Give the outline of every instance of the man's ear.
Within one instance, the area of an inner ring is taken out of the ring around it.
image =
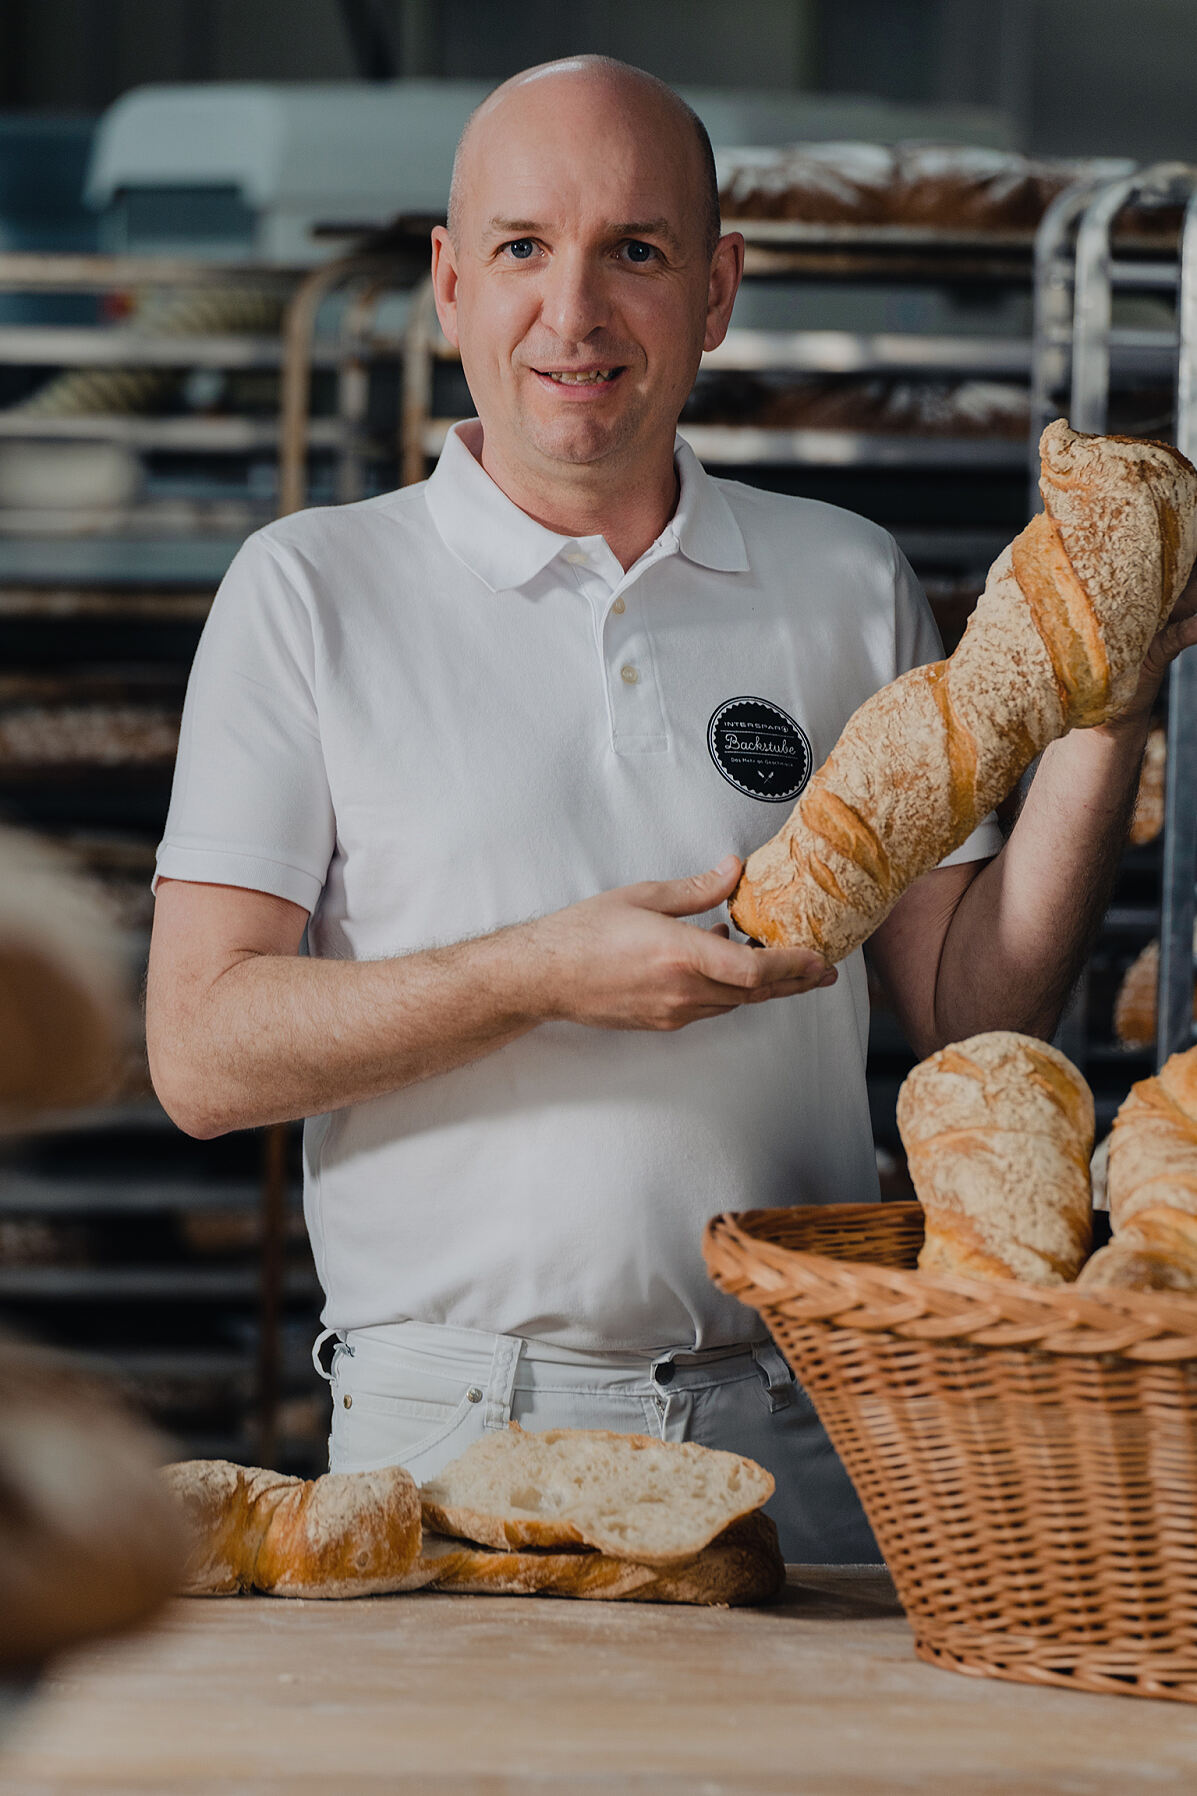
[[[720,237],[712,259],[707,300],[706,323],[703,347],[705,352],[717,348],[723,341],[730,323],[735,298],[743,277],[745,241],[740,233],[732,232]]]
[[[432,265],[431,272],[436,310],[442,331],[447,341],[455,348],[459,347],[457,328],[457,288],[458,274],[455,250],[450,235],[445,227],[435,226],[432,232]]]

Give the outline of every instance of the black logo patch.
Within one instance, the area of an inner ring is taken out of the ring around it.
[[[767,802],[790,801],[799,794],[811,776],[813,761],[811,745],[803,729],[782,708],[762,698],[742,696],[723,702],[712,715],[707,729],[710,755],[722,776],[742,793]]]

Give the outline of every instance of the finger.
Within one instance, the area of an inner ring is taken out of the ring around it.
[[[696,961],[696,970],[705,976],[725,984],[751,990],[789,980],[812,981],[821,977],[828,969],[827,962],[813,950],[802,948],[768,948],[752,947],[716,937],[713,931],[703,933],[703,951]]]
[[[831,968],[822,977],[812,981],[787,981],[749,993],[745,1002],[752,1003],[768,1002],[775,998],[792,996],[829,988],[837,982],[838,975],[835,968]]]
[[[1167,665],[1186,649],[1197,643],[1197,612],[1178,619],[1174,613],[1173,621],[1158,634],[1153,647]]]
[[[730,854],[716,867],[706,872],[671,881],[645,882],[627,889],[631,901],[669,916],[682,917],[697,914],[716,907],[728,897],[738,884],[742,871],[742,861]]]
[[[1195,564],[1186,585],[1180,594],[1170,614],[1168,622],[1175,622],[1197,612],[1197,564]]]
[[[773,997],[796,995],[834,984],[837,978],[836,969],[819,969],[799,977],[772,980],[762,985],[748,988],[735,984],[721,984],[707,979],[692,992],[697,1001],[731,1003],[738,1006],[746,1003],[763,1002]]]
[[[719,924],[712,927],[709,933],[725,940],[729,939],[730,935],[729,926],[725,924]]]

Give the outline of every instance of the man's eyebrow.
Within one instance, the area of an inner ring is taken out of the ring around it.
[[[611,238],[659,238],[674,248],[678,248],[679,240],[666,218],[652,219],[611,224],[608,228]],[[541,221],[492,217],[487,226],[488,233],[514,237],[539,235],[549,228]]]
[[[507,219],[493,216],[487,223],[487,232],[515,236],[536,234],[547,228],[540,222],[523,219]]]

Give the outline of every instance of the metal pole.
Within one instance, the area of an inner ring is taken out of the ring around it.
[[[1036,232],[1034,255],[1033,312],[1031,356],[1029,463],[1029,511],[1033,515],[1043,508],[1039,488],[1039,441],[1043,430],[1060,412],[1057,396],[1071,373],[1073,314],[1073,269],[1070,241],[1072,228],[1100,187],[1096,181],[1083,181],[1065,190],[1050,203]]]
[[[1174,662],[1169,676],[1167,754],[1161,905],[1156,1057],[1158,1066],[1173,1053],[1188,1048],[1193,1041],[1193,936],[1197,866],[1197,651],[1190,649]],[[1178,313],[1179,351],[1176,404],[1176,445],[1192,460],[1197,460],[1197,189],[1188,196],[1182,233]],[[1190,172],[1190,187],[1197,179],[1197,171]]]

